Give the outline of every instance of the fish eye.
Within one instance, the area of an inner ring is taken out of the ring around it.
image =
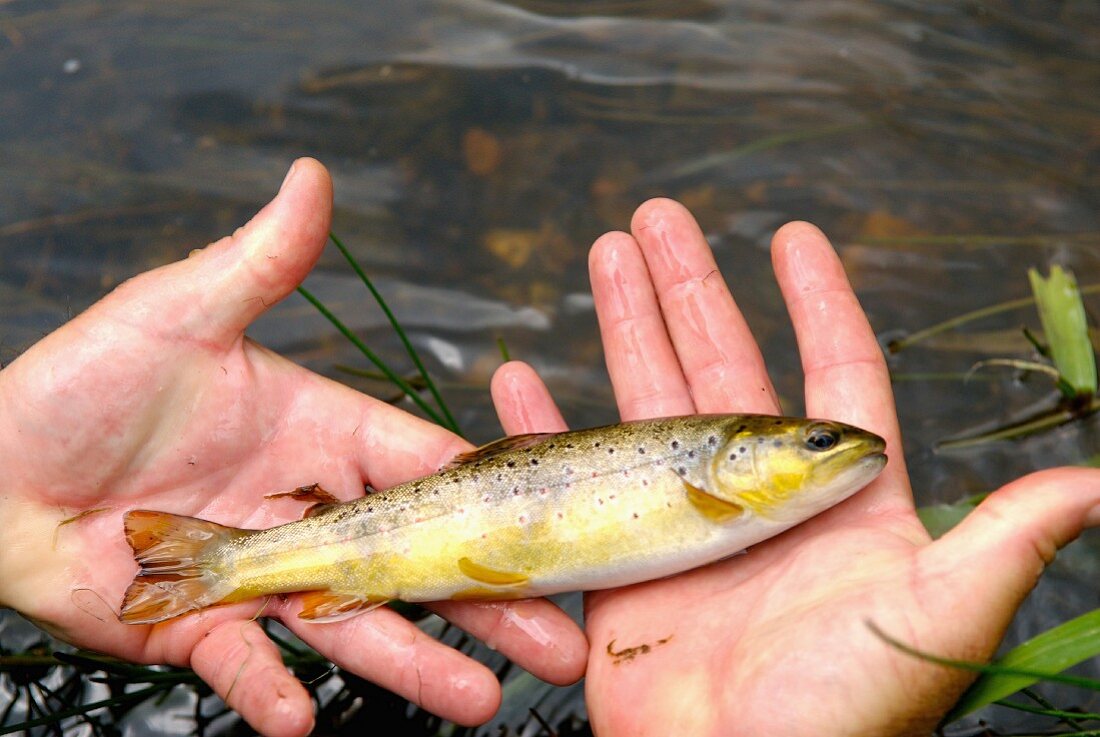
[[[840,431],[834,427],[823,425],[818,425],[810,428],[806,435],[805,441],[806,447],[812,451],[819,452],[826,451],[836,446],[840,439]]]

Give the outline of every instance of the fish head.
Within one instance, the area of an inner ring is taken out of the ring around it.
[[[756,516],[783,522],[801,521],[843,500],[873,480],[886,464],[885,441],[877,435],[853,426],[833,421],[775,417],[759,417],[733,425],[728,439],[711,461],[709,487],[715,495],[749,510]]]

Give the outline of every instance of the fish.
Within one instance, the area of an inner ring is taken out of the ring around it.
[[[728,413],[653,419],[573,431],[510,436],[458,456],[439,472],[346,502],[316,505],[303,519],[262,530],[245,530],[159,511],[133,510],[124,514],[124,531],[140,569],[124,594],[119,619],[130,624],[152,624],[206,608],[276,594],[303,592],[301,619],[335,622],[392,601],[505,600],[543,596],[567,591],[607,589],[669,576],[731,556],[776,535],[842,501],[872,481],[886,464],[885,441],[871,432],[830,420]]]

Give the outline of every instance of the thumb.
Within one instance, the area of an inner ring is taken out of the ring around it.
[[[223,239],[194,254],[185,263],[194,263],[193,282],[201,291],[200,302],[204,319],[213,321],[214,338],[235,338],[256,318],[295,289],[305,277],[318,259],[328,237],[332,210],[332,183],[327,170],[315,159],[301,158],[291,166],[276,197],[231,237]]]
[[[193,253],[187,258],[131,279],[88,312],[108,311],[124,322],[140,322],[146,329],[155,324],[161,337],[195,339],[226,346],[239,339],[246,326],[296,288],[318,259],[328,237],[332,207],[332,184],[327,170],[316,160],[305,158],[293,162],[276,197],[234,234]]]
[[[950,571],[952,590],[965,593],[972,612],[975,606],[994,616],[999,612],[1006,626],[1022,600],[1034,586],[1043,570],[1054,558],[1058,550],[1073,540],[1086,528],[1100,525],[1100,469],[1066,467],[1037,472],[1016,480],[992,494],[952,530],[924,551],[933,570]]]

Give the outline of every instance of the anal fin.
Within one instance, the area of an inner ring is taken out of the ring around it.
[[[326,590],[321,590],[302,593],[303,608],[299,614],[299,618],[317,623],[336,622],[370,611],[387,603],[391,599],[381,596],[338,593]]]
[[[735,503],[714,496],[684,480],[683,485],[689,501],[695,509],[708,519],[717,523],[722,523],[730,521],[744,514],[745,508]]]

